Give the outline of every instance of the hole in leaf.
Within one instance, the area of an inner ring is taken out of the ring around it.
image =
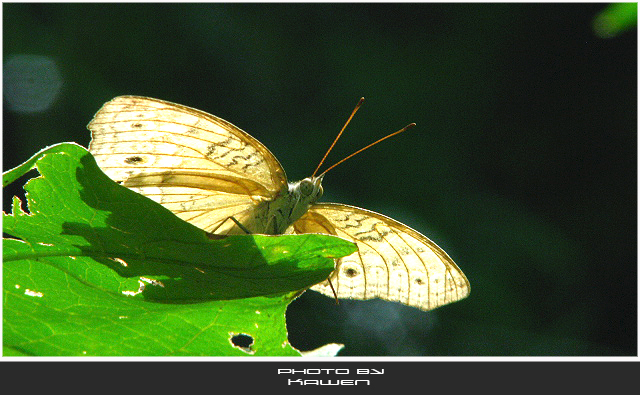
[[[36,169],[32,169],[27,172],[3,188],[3,209],[6,213],[10,212],[9,208],[14,204],[13,202],[14,196],[18,198],[16,204],[18,204],[20,208],[16,208],[17,212],[21,211],[28,215],[31,214],[29,210],[26,195],[26,191],[22,188],[29,180],[41,176]]]
[[[256,352],[250,347],[253,345],[254,341],[253,337],[247,334],[242,333],[238,334],[230,333],[230,340],[233,346],[249,354],[253,354]]]

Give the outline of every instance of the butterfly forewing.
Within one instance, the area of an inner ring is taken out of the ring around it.
[[[250,222],[255,216],[255,209],[264,201],[270,200],[287,187],[287,180],[283,169],[271,152],[253,137],[226,121],[196,109],[156,99],[132,96],[120,96],[106,103],[98,112],[88,126],[92,133],[92,140],[89,147],[101,169],[111,178],[161,204],[183,219],[207,231],[224,230],[228,233],[234,222],[225,223],[229,217],[247,217]]]
[[[363,299],[379,298],[391,301],[395,301],[425,310],[429,310],[462,299],[469,294],[469,284],[467,279],[450,257],[432,241],[411,228],[383,215],[359,208],[340,204],[323,203],[312,206],[307,213],[293,225],[295,233],[323,233],[332,234],[355,242],[359,248],[357,252],[338,261],[336,270],[330,278],[338,298]],[[333,291],[327,281],[310,288],[329,296],[333,296]]]

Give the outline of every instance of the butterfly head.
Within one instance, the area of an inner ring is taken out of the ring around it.
[[[322,179],[323,181],[324,174],[317,177],[314,176],[306,178],[297,182],[292,185],[292,189],[295,189],[297,196],[298,194],[299,201],[311,204],[315,203],[323,194]]]
[[[291,209],[288,220],[289,225],[294,222],[305,214],[311,205],[312,205],[323,195],[322,180],[324,175],[317,176],[319,177],[312,176],[296,182],[289,183],[289,190],[287,195]]]
[[[293,213],[294,218],[304,214],[310,206],[316,202],[323,194],[322,181],[324,175],[318,176],[311,176],[296,182],[289,183],[289,196],[294,207],[294,211],[301,211],[298,213]]]

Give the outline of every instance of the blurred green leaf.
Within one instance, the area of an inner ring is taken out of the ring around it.
[[[609,5],[601,12],[597,15],[593,22],[593,28],[596,35],[601,38],[611,38],[619,35],[620,34],[637,26],[637,3],[617,3]]]
[[[158,204],[111,181],[97,166],[91,155],[82,147],[72,144],[62,144],[41,152],[27,163],[11,171],[14,180],[35,166],[42,176],[30,180],[25,186],[29,213],[23,210],[19,199],[14,197],[12,214],[3,214],[3,231],[16,239],[3,239],[4,343],[6,354],[41,355],[247,355],[300,355],[287,343],[284,313],[287,305],[298,292],[325,279],[334,268],[333,258],[347,255],[356,250],[354,245],[339,238],[323,235],[279,236],[242,235],[210,240],[203,231],[181,220]],[[237,334],[247,334],[254,340],[249,350],[233,346],[230,339]]]

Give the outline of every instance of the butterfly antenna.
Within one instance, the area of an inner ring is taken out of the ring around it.
[[[361,152],[387,139],[405,131],[412,127],[416,126],[416,123],[411,123],[400,130],[390,134],[362,148],[348,156],[331,166],[322,173],[320,174],[323,175],[330,170],[342,163]]]
[[[364,97],[361,97],[361,98],[348,119],[335,139],[327,151],[312,175],[312,177],[315,176],[315,175],[332,149],[351,120],[364,101]]]

